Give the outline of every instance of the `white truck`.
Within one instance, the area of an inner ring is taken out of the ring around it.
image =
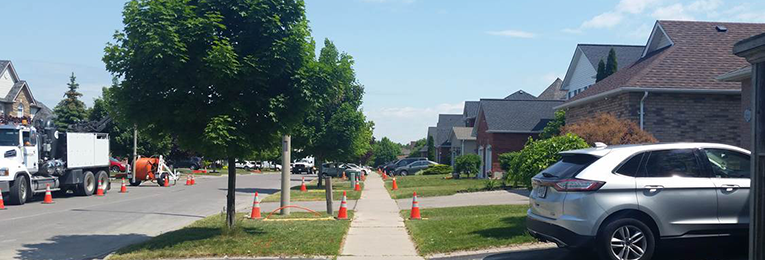
[[[91,195],[96,191],[99,181],[106,192],[110,187],[109,174],[109,136],[105,133],[75,132],[58,132],[50,120],[34,122],[37,127],[27,124],[27,119],[5,117],[1,121],[5,122],[0,127],[0,175],[0,187],[9,204],[21,205],[30,200],[33,194],[45,192],[48,185],[52,191],[64,192],[72,190],[76,195],[87,196]]]

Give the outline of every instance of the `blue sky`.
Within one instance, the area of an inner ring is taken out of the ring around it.
[[[406,142],[424,137],[428,126],[435,125],[438,113],[462,113],[462,101],[483,98],[500,98],[520,89],[537,95],[557,77],[563,77],[577,43],[645,44],[656,19],[720,21],[765,22],[765,2],[756,0],[611,0],[573,1],[566,0],[530,1],[487,0],[306,0],[307,13],[315,39],[320,43],[327,37],[356,59],[357,79],[366,86],[364,113],[376,124],[375,135],[378,139],[386,136],[397,142]],[[21,78],[28,81],[36,98],[52,108],[62,98],[69,74],[75,72],[88,106],[100,93],[101,86],[109,86],[111,77],[105,70],[101,60],[104,44],[110,40],[114,31],[122,28],[121,12],[124,1],[82,0],[68,0],[6,1],[0,1],[5,22],[0,39],[0,59],[12,60]]]

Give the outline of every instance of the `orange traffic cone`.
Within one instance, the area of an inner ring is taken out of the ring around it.
[[[2,194],[2,190],[0,190],[0,210],[4,210],[7,208],[5,208]]]
[[[251,213],[250,215],[250,219],[261,219],[260,204],[258,196],[258,192],[255,192],[253,204]]]
[[[50,185],[48,184],[46,184],[46,191],[44,199],[43,204],[52,204],[54,203],[52,199],[52,195],[50,189]]]
[[[365,181],[366,179],[366,175],[362,173],[361,176],[361,181]]]
[[[305,182],[305,178],[303,177],[302,176],[300,191],[302,192],[306,192],[307,190]]]
[[[97,189],[96,196],[104,196],[103,184],[101,180],[99,180]]]
[[[393,179],[392,177],[392,190],[398,190],[398,187],[395,176]]]
[[[169,177],[167,176],[165,176],[164,180],[165,178],[164,184],[163,186],[165,187],[169,187],[170,186],[169,181]]]
[[[347,179],[345,171],[343,171],[342,174],[342,179],[345,180]]]
[[[410,217],[411,220],[421,220],[421,218],[419,206],[416,192],[414,192],[413,195],[413,199]]]
[[[357,180],[355,184],[354,191],[361,191],[360,180],[359,182],[358,177],[356,178]]]
[[[343,196],[338,214],[337,219],[348,219],[347,210],[347,202],[346,191],[343,191]]]
[[[189,175],[186,176],[186,181],[185,185],[188,186],[192,185],[191,184],[191,179]]]
[[[383,176],[383,180],[387,180],[388,177],[387,172],[388,171],[384,172],[383,171],[382,178]]]
[[[128,192],[126,186],[125,178],[122,178],[121,188],[120,189],[119,193],[126,193]]]
[[[191,184],[192,186],[195,185],[195,179],[194,175],[191,175]]]

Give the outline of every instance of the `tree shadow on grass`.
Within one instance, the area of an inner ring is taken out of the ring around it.
[[[165,233],[160,235],[149,241],[124,248],[117,251],[119,253],[128,253],[143,250],[153,251],[154,250],[161,250],[174,247],[180,244],[188,242],[210,239],[219,236],[224,236],[224,229],[221,227],[187,227],[182,229]],[[238,223],[238,229],[232,233],[240,232],[252,235],[265,234],[261,229],[254,227],[242,227],[241,223]]]
[[[28,260],[52,260],[99,259],[103,257],[122,246],[147,240],[150,237],[140,234],[123,234],[121,235],[67,235],[55,236],[42,243],[25,244],[18,250],[15,259]]]
[[[525,227],[526,217],[524,216],[519,216],[515,217],[505,217],[500,220],[508,225],[506,227],[485,229],[472,232],[473,234],[477,234],[483,237],[495,239],[511,239],[515,237],[523,236],[527,234],[526,225]]]

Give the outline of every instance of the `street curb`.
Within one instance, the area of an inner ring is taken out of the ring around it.
[[[513,252],[533,250],[544,249],[557,248],[557,245],[553,243],[549,243],[531,242],[533,243],[528,243],[516,245],[505,247],[498,247],[479,250],[471,251],[459,251],[448,253],[442,253],[430,255],[425,256],[426,259],[438,258],[442,258],[462,256],[466,256],[482,254],[501,253]]]

